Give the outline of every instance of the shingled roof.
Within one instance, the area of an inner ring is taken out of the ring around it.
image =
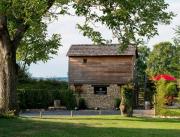
[[[102,45],[90,45],[84,44],[86,45],[72,45],[69,50],[67,54],[67,56],[112,56],[129,55],[136,55],[136,48],[132,46],[129,46],[126,50],[121,53],[119,50],[119,46],[118,44]]]

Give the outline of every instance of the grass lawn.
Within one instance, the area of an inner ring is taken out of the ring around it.
[[[170,119],[148,118],[129,118],[118,116],[78,116],[74,117],[48,117],[40,119],[38,118],[20,118],[8,119],[0,118],[0,137],[176,137],[180,136],[180,119]]]
[[[163,114],[161,115],[170,116],[180,116],[180,109],[165,109],[164,110],[163,109],[161,113]]]

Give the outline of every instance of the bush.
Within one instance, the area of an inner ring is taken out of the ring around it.
[[[120,106],[122,107],[123,106],[124,108],[122,112],[122,108],[121,108],[121,112],[126,115],[128,116],[132,116],[133,110],[133,88],[131,84],[128,84],[121,87],[121,101]]]
[[[68,89],[67,90],[61,91],[60,94],[60,98],[62,105],[65,105],[68,110],[70,110],[74,109],[77,105],[76,99],[72,91]]]
[[[18,100],[19,105],[20,109],[39,109],[44,108],[44,109],[48,108],[48,107],[53,105],[54,100],[59,99],[60,99],[60,95],[59,91],[55,90],[46,90],[42,89],[36,90],[28,89],[24,89],[22,90],[17,90]]]
[[[166,81],[162,80],[161,80],[157,82],[156,85],[156,94],[155,107],[155,111],[156,115],[160,115],[162,113],[165,103],[165,94],[164,90],[166,87]]]
[[[77,106],[75,96],[74,96],[72,91],[68,90],[58,91],[60,90],[43,90],[45,89],[37,90],[33,90],[27,89],[29,90],[19,90],[17,91],[18,95],[18,101],[20,109],[39,109],[43,108],[45,109],[49,107],[54,105],[54,100],[61,100],[61,104],[65,106],[66,106],[67,109],[74,109],[75,106]]]
[[[161,115],[166,116],[180,116],[180,109],[164,109],[161,111]]]
[[[114,101],[114,108],[119,108],[121,100],[119,98],[115,98]]]
[[[68,90],[68,86],[67,82],[52,80],[39,80],[29,79],[25,79],[23,80],[19,80],[19,82],[17,88],[18,100],[20,108],[21,109],[34,109],[47,108],[54,105],[54,100],[68,100],[69,100],[70,97],[70,100],[69,102],[73,102],[72,99],[73,98],[68,96],[72,96],[72,93],[69,93]],[[69,108],[70,105],[71,107],[71,103],[67,103],[67,101],[64,103],[67,108]],[[65,93],[66,95],[66,96],[64,95]],[[66,93],[67,91],[68,93]],[[65,99],[66,98],[68,99]]]
[[[175,96],[177,91],[176,88],[176,84],[174,82],[170,82],[166,84],[165,96]]]
[[[87,108],[86,103],[84,98],[80,98],[79,101],[79,109],[86,109]]]
[[[173,100],[174,102],[174,97],[176,93],[176,87],[175,83],[162,80],[161,80],[157,82],[156,85],[156,102],[155,106],[156,105],[155,109],[156,115],[162,115],[166,114],[167,110],[166,112],[166,105],[172,105]]]

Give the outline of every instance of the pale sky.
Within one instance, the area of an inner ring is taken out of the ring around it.
[[[33,77],[66,77],[68,72],[68,59],[66,55],[67,52],[69,48],[72,44],[92,44],[91,40],[86,37],[83,37],[76,27],[76,24],[82,22],[84,18],[80,18],[75,16],[61,16],[56,20],[48,26],[48,34],[51,35],[55,33],[61,34],[62,39],[61,42],[63,46],[59,48],[58,56],[54,56],[54,58],[50,60],[46,63],[39,62],[39,63],[31,65],[29,70]],[[151,47],[155,44],[164,41],[171,41],[173,36],[174,36],[174,32],[173,28],[176,28],[177,25],[180,25],[180,0],[166,0],[169,4],[170,5],[168,10],[172,11],[177,15],[172,21],[170,25],[162,25],[160,24],[158,28],[159,34],[160,35],[156,36],[150,40],[147,44],[150,48]],[[104,27],[102,26],[98,26],[98,29],[106,39],[110,39],[112,35],[111,32]]]

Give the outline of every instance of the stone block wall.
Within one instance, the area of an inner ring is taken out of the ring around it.
[[[79,94],[75,92],[76,98],[78,102],[79,97],[80,98],[84,98],[86,102],[88,108],[94,108],[99,107],[101,109],[113,109],[114,107],[114,102],[115,98],[120,98],[120,86],[119,86],[116,84],[110,84],[107,88],[107,94],[103,95],[94,94],[94,87],[91,85],[87,84],[83,84],[81,88],[82,88],[82,90],[80,94]],[[72,83],[70,86],[70,88],[74,91],[75,91],[75,87]]]

